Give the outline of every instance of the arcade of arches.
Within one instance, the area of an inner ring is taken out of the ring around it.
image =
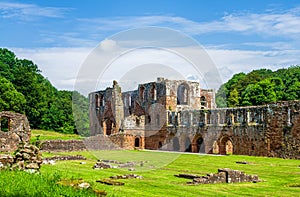
[[[205,140],[201,135],[197,135],[192,137],[187,137],[183,140],[178,137],[173,137],[172,142],[172,150],[175,151],[180,151],[198,153],[207,153],[227,155],[232,154],[234,149],[232,139],[228,136],[224,136],[213,142],[213,144],[211,145],[206,144]],[[184,147],[181,146],[181,141],[185,141],[183,142]]]

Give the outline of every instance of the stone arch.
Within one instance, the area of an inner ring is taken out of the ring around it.
[[[205,96],[201,96],[200,99],[201,108],[203,109],[206,108],[207,104],[205,103],[207,103],[206,98]]]
[[[150,90],[150,96],[151,100],[155,100],[153,101],[157,100],[157,92],[156,87],[153,83]]]
[[[180,145],[178,137],[174,137],[173,140],[173,151],[180,151]]]
[[[229,136],[225,135],[227,136],[224,136],[220,138],[219,147],[219,153],[223,155],[232,154],[233,154],[234,150],[233,152],[234,147],[233,146],[232,140]]]
[[[161,149],[163,145],[163,144],[160,140],[158,144],[158,149]]]
[[[188,105],[189,101],[189,86],[185,83],[183,83],[179,85],[177,91],[177,104],[180,105]]]
[[[192,152],[197,153],[206,153],[205,148],[204,138],[200,135],[196,135],[193,140],[192,147]]]
[[[212,153],[215,154],[219,154],[219,146],[217,141],[214,141],[213,146],[213,148]]]
[[[111,135],[112,134],[113,126],[113,121],[109,120],[111,119],[106,119],[103,123],[103,134],[106,135]]]
[[[134,147],[139,148],[140,146],[140,140],[141,142],[140,137],[136,137],[135,136]]]
[[[31,136],[29,123],[27,118],[25,115],[8,111],[4,111],[0,112],[0,133],[1,137],[0,142],[0,152],[9,152],[13,151],[17,149],[20,142],[27,143],[30,141],[30,136]],[[3,141],[1,140],[6,139]]]

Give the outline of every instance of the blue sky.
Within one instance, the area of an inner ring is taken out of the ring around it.
[[[56,0],[48,1],[33,1],[0,1],[0,26],[1,30],[0,47],[5,47],[11,49],[20,57],[33,60],[41,69],[43,74],[59,89],[72,89],[78,71],[82,63],[92,49],[109,36],[128,29],[149,26],[168,27],[179,31],[193,38],[203,45],[222,74],[224,82],[236,72],[248,72],[254,69],[265,67],[273,70],[295,64],[300,64],[300,2],[293,0],[280,1],[276,0],[254,0],[250,1],[222,0],[203,1],[197,0],[180,1],[158,0],[149,0],[91,1],[60,1]]]

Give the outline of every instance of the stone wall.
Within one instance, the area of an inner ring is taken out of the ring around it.
[[[0,117],[1,123],[5,123],[5,125],[0,125],[0,152],[12,152],[16,150],[17,149],[20,142],[28,143],[30,140],[30,128],[28,120],[26,116],[22,114],[6,111],[2,111],[4,112],[0,112]]]
[[[191,111],[183,111],[172,114],[171,121],[167,128],[167,132],[163,134],[159,132],[151,138],[156,140],[156,145],[150,145],[151,149],[155,149],[159,142],[163,142],[162,149],[169,150],[206,153],[233,154],[263,156],[270,156],[288,158],[295,158],[300,159],[300,105],[300,101],[290,101],[288,102],[281,102],[260,106],[253,107],[231,108],[207,110]],[[145,146],[149,148],[149,143]]]
[[[202,90],[199,83],[185,80],[170,80],[162,78],[158,78],[156,82],[151,82],[138,85],[137,90],[125,92],[121,93],[121,88],[115,80],[112,88],[107,88],[104,90],[93,92],[89,94],[90,105],[89,106],[91,135],[103,134],[108,135],[116,134],[120,131],[131,129],[158,130],[163,127],[166,120],[166,109],[175,112],[186,110],[195,110],[211,108],[215,108],[215,104],[214,91],[210,90]],[[205,103],[200,102],[202,97]]]
[[[41,144],[40,150],[45,151],[79,151],[86,150],[86,147],[83,140],[45,140],[47,141],[43,141]]]
[[[194,177],[192,182],[188,182],[188,184],[196,185],[199,184],[207,184],[226,183],[232,183],[249,182],[258,183],[256,182],[261,182],[257,175],[248,175],[243,172],[243,171],[228,169],[230,168],[224,168],[222,169],[218,169],[218,173],[212,174],[214,173],[208,174],[205,176]],[[192,176],[184,175],[184,173],[182,176],[178,175],[178,177],[187,177],[189,178],[194,176]]]

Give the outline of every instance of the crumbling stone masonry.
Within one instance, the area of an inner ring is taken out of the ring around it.
[[[7,111],[2,111],[4,112],[0,112],[0,152],[11,152],[16,150],[17,149],[20,142],[28,143],[30,140],[30,128],[28,120],[26,116],[21,114]]]
[[[257,175],[248,175],[243,172],[238,170],[234,170],[227,168],[221,168],[223,169],[218,169],[218,173],[212,174],[214,173],[208,174],[205,176],[200,176],[194,177],[190,176],[194,179],[193,180],[192,182],[188,182],[188,184],[194,185],[201,184],[207,184],[226,183],[232,183],[249,182],[258,183],[256,182],[261,182]],[[176,175],[179,177],[182,177],[180,176]]]
[[[236,154],[262,156],[270,156],[300,159],[300,101],[289,101],[273,103],[261,106],[253,106],[234,108],[216,108],[214,91],[201,89],[200,84],[196,82],[158,78],[157,81],[139,85],[137,90],[122,93],[119,85],[114,80],[113,87],[105,90],[90,93],[89,97],[90,103],[90,127],[92,136],[102,137],[101,143],[108,140],[120,148],[131,149],[135,148],[142,149],[160,149],[160,150],[218,154]]]
[[[32,145],[28,145],[20,144],[18,148],[15,152],[13,156],[6,154],[7,155],[1,154],[0,157],[0,162],[3,166],[3,168],[8,168],[12,170],[23,170],[33,172],[35,172],[39,170],[42,163],[42,156],[39,150],[36,146]]]
[[[83,140],[46,140],[41,143],[40,148],[43,151],[51,151],[55,152],[64,151],[81,151],[86,150],[86,147]]]

